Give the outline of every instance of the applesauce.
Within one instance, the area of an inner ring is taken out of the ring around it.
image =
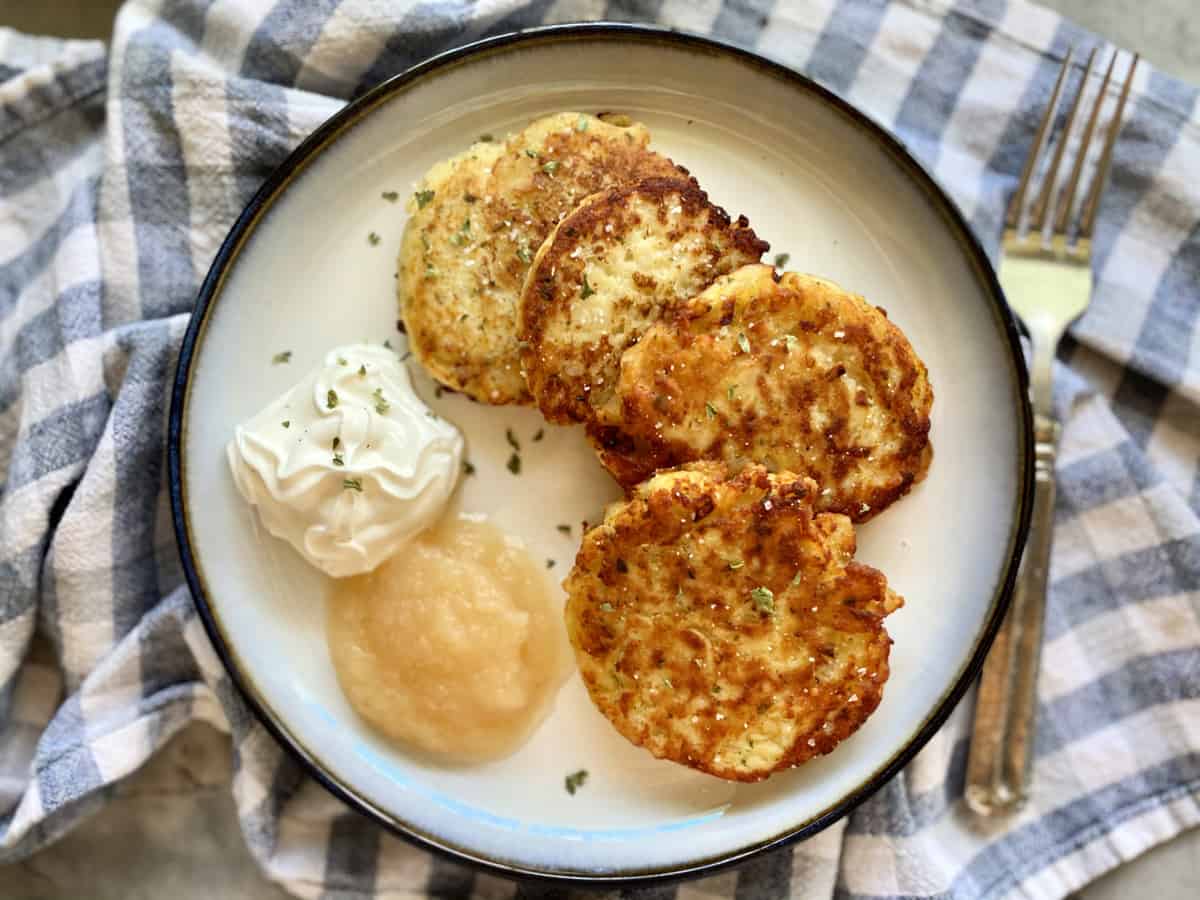
[[[369,574],[338,580],[329,605],[327,641],[341,687],[357,713],[388,737],[454,760],[473,762],[505,757],[516,750],[544,717],[569,670],[570,654],[559,607],[553,602],[544,573],[517,542],[485,522],[465,517],[451,518],[417,538]]]

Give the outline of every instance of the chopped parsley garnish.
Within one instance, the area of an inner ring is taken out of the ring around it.
[[[735,571],[740,569],[744,567],[744,561],[740,559],[728,560],[728,565],[729,569]]]
[[[525,155],[529,157],[534,159],[538,158],[539,154],[535,151],[531,149],[525,149]]]
[[[360,366],[358,373],[359,376],[366,376],[367,372],[365,364]]]
[[[361,479],[355,478],[348,478],[343,480],[343,489],[349,489],[361,492],[363,491]]]
[[[344,466],[344,459],[340,453],[334,453],[332,459],[332,464],[339,467]]]
[[[586,131],[588,127],[588,122],[587,117],[581,114],[575,124],[575,130],[581,133]]]
[[[399,197],[399,193],[396,191],[385,191],[381,193],[381,197],[386,201],[394,203],[398,201]]]
[[[572,530],[570,524],[560,524],[555,527],[559,532],[567,536],[570,536]]]
[[[378,414],[383,415],[387,413],[390,408],[390,404],[383,395],[382,388],[376,388],[373,392],[372,396],[374,401],[375,409]]]
[[[544,428],[539,428],[534,434],[531,439],[532,442],[539,442],[543,439],[544,435]]]
[[[511,427],[506,429],[506,434],[505,434],[507,443],[512,447],[514,451],[520,451],[521,447]]]
[[[710,402],[706,402],[705,406],[707,417],[711,419],[717,417],[717,410]]]
[[[588,282],[587,277],[585,272],[582,280],[581,299],[586,299],[595,293],[594,289],[592,289]]]
[[[338,356],[337,360],[337,364],[341,366],[347,365],[347,360],[343,357]]]
[[[335,435],[332,441],[332,445],[331,446],[334,451],[338,450],[341,444],[340,437]]]
[[[511,455],[506,464],[507,469],[514,475],[519,475],[521,471],[521,459],[517,452],[514,451]]]
[[[406,351],[401,358],[401,362],[407,361],[412,355],[411,351],[406,350]]]
[[[731,402],[733,399],[737,389],[737,384],[730,384],[727,389],[727,397]]]
[[[521,262],[528,264],[532,262],[533,256],[531,252],[527,246],[523,245],[517,249],[516,255]]]
[[[670,678],[664,677],[663,682],[668,689],[669,690],[674,690],[674,686]]]
[[[743,332],[739,332],[737,339],[737,342],[739,347],[743,353],[750,353],[750,347],[749,340]]]
[[[338,396],[335,390],[329,388],[326,398],[327,408],[332,410],[338,406]]]
[[[750,593],[752,599],[760,612],[774,613],[775,609],[773,592],[768,588],[761,586],[752,589]]]
[[[290,428],[290,420],[283,420],[281,424],[284,429]]]
[[[553,177],[554,172],[559,168],[560,162],[555,160],[551,160],[544,163],[541,168],[544,173]]]
[[[455,246],[462,246],[470,242],[471,238],[470,227],[470,219],[468,216],[464,221],[458,232],[452,235],[450,239]]]
[[[612,604],[608,602],[602,602],[599,607],[603,612],[609,613],[614,611],[614,608]]]
[[[556,564],[556,560],[551,558],[547,558],[546,563],[546,569],[552,569]]]
[[[435,280],[437,276],[437,269],[431,265],[427,265],[424,271],[424,276],[426,280]]]
[[[384,347],[390,350],[394,349],[391,344],[390,339],[386,339],[383,343]]]
[[[578,789],[584,785],[588,777],[588,771],[582,769],[566,776],[564,780],[566,790],[568,794],[574,795]]]
[[[494,136],[490,133],[485,133],[480,135],[477,139],[478,143],[479,142],[489,143],[494,141]]]
[[[375,246],[379,244],[381,240],[380,236],[376,232],[372,231],[368,233],[368,242],[371,246]]]
[[[474,475],[476,471],[475,466],[471,462],[464,460],[462,464],[462,468],[463,474],[467,476]]]
[[[276,365],[289,363],[293,355],[293,351],[287,350],[275,354],[272,358],[272,363]]]
[[[791,255],[787,253],[779,253],[774,258],[774,264],[776,268],[782,268],[787,265]]]
[[[414,195],[419,209],[423,209],[426,205],[434,199],[435,193],[433,190],[426,189],[415,192]]]

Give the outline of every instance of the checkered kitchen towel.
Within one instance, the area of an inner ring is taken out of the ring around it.
[[[517,887],[437,860],[383,832],[315,787],[250,716],[218,664],[183,587],[168,515],[163,447],[169,376],[198,285],[222,237],[264,176],[346,99],[432,53],[480,36],[551,21],[602,17],[650,20],[728,38],[782,60],[846,96],[901,136],[947,187],[988,246],[995,249],[1002,212],[1066,47],[1091,40],[1079,28],[1021,0],[751,0],[387,2],[372,0],[137,0],[120,11],[113,47],[33,39],[0,29],[0,863],[31,854],[100,806],[110,784],[130,773],[189,720],[201,718],[229,731],[237,752],[233,788],[246,841],[269,876],[299,895],[509,897]],[[853,896],[1058,897],[1200,820],[1200,157],[1197,91],[1144,66],[1139,71],[1098,228],[1095,301],[1075,329],[1059,375],[1063,436],[1056,540],[1042,682],[1035,803],[1014,819],[974,828],[961,804],[969,709],[963,707],[908,768],[852,816],[810,841],[713,878],[655,890],[655,900]]]

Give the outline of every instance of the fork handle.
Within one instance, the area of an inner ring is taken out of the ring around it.
[[[1052,417],[1036,413],[1034,418],[1035,438],[1035,464],[1033,510],[1029,536],[1008,615],[988,655],[980,681],[968,762],[965,798],[970,809],[983,817],[1019,808],[1029,794],[1034,746],[1037,699],[1036,687],[1041,649],[1056,488],[1054,474],[1060,427]]]

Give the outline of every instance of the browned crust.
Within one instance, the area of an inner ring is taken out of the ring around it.
[[[724,279],[647,330],[640,345],[622,358],[618,392],[599,421],[589,425],[589,435],[605,466],[628,489],[659,469],[698,459],[719,459],[735,467],[760,461],[773,471],[794,470],[814,478],[824,491],[815,499],[818,510],[847,514],[856,522],[866,521],[904,495],[925,475],[933,455],[928,437],[933,396],[926,368],[901,330],[879,309],[825,281],[788,273],[781,278],[762,265]],[[810,354],[816,345],[834,354],[832,368],[814,364]],[[878,434],[849,423],[869,407]],[[718,337],[722,325],[729,334],[744,334],[751,351],[746,355],[731,337]],[[810,415],[815,408],[827,414],[825,427],[814,429]],[[852,392],[842,380],[848,369],[861,386]],[[729,397],[730,383],[739,385]]]
[[[422,184],[433,191],[432,202],[425,207],[415,207],[406,226],[397,262],[397,289],[409,346],[431,376],[447,387],[490,405],[525,404],[532,402],[520,370],[517,348],[515,297],[496,290],[493,243],[482,225],[482,192],[488,170],[499,148],[474,146],[465,153],[434,168]],[[450,167],[443,177],[429,177]]]
[[[549,326],[568,317],[583,276],[584,262],[571,254],[588,241],[593,254],[615,251],[640,220],[624,215],[634,195],[658,208],[659,224],[666,224],[668,201],[677,201],[685,221],[703,221],[702,229],[707,241],[703,255],[695,261],[695,274],[701,289],[717,277],[746,262],[758,260],[770,245],[756,236],[744,215],[733,221],[725,210],[711,202],[694,179],[656,177],[589,196],[556,227],[540,248],[526,278],[521,301],[521,358],[530,390],[547,420],[559,423],[590,422],[604,384],[613,385],[621,352],[638,340],[640,333],[604,334],[593,344],[574,348],[578,358],[564,360],[545,344]],[[641,316],[654,320],[686,297],[659,298],[653,274],[638,272],[617,306],[639,310]],[[670,232],[667,240],[678,240],[683,233]]]
[[[627,739],[656,755],[726,779],[751,782],[831,751],[862,724],[879,703],[887,677],[890,643],[882,618],[902,604],[879,571],[853,561],[854,531],[844,516],[814,513],[812,481],[793,475],[773,476],[754,465],[732,477],[718,464],[698,463],[684,469],[699,476],[688,480],[660,479],[642,485],[600,525],[587,533],[568,579],[566,621],[585,685],[598,708]],[[773,611],[767,613],[750,600],[756,587],[771,590]],[[755,739],[778,742],[778,753],[758,762]]]
[[[642,126],[618,127],[579,113],[562,113],[535,121],[505,142],[502,148],[488,143],[486,163],[460,157],[454,173],[436,189],[433,205],[412,217],[400,261],[401,310],[410,330],[410,344],[430,373],[445,385],[491,405],[530,404],[518,352],[517,308],[526,271],[534,253],[556,224],[588,194],[653,175],[687,176],[687,171],[647,147],[649,135]],[[459,224],[470,220],[469,246],[462,246]],[[552,174],[542,168],[551,161],[557,167]],[[568,127],[545,131],[557,121]],[[432,281],[425,273],[432,270],[438,273]]]
[[[651,176],[689,178],[688,170],[649,148],[631,131],[601,134],[591,130],[584,132],[553,132],[539,146],[536,158],[527,157],[521,135],[507,144],[505,156],[495,166],[487,193],[493,196],[487,210],[489,226],[497,238],[496,268],[498,282],[509,291],[517,304],[530,267],[524,248],[533,255],[563,218],[589,195],[624,185],[632,184]],[[547,161],[561,164],[553,174],[543,169]],[[521,174],[519,189],[507,182]]]

